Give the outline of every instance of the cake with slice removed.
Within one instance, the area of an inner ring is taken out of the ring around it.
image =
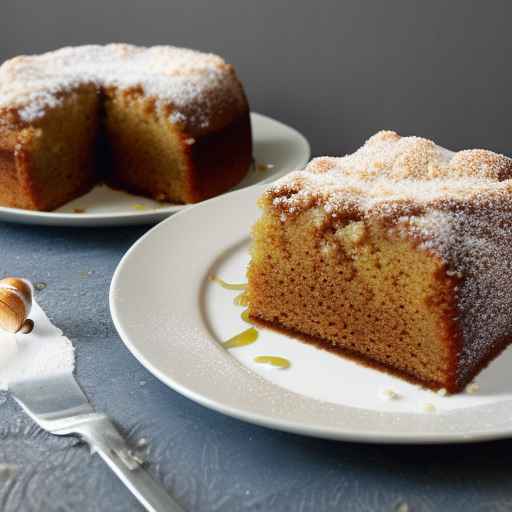
[[[140,47],[124,44],[69,47],[39,55],[16,57],[0,65],[0,205],[35,210],[52,210],[86,192],[97,182],[106,181],[115,187],[163,201],[178,203],[194,203],[226,191],[241,181],[251,167],[252,141],[249,106],[242,86],[233,67],[218,56],[170,46]]]
[[[417,137],[402,137],[392,131],[382,131],[373,136],[355,153],[340,158],[324,157],[314,159],[304,170],[291,173],[268,188],[258,202],[264,212],[253,228],[247,291],[250,317],[296,333],[306,340],[345,354],[431,388],[458,392],[512,341],[512,159],[486,150],[448,151],[429,140]]]

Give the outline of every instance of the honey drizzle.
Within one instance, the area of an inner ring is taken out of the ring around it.
[[[245,291],[235,297],[234,300],[234,304],[238,306],[247,306],[248,304],[248,299],[247,292]]]
[[[255,328],[251,327],[223,342],[222,346],[226,349],[236,348],[246,346],[252,344],[257,341],[259,334]],[[241,290],[242,292],[235,297],[233,303],[238,306],[248,306],[248,298],[246,290],[247,284],[243,283],[236,284],[232,283],[228,283],[217,276],[210,275],[208,280],[219,283],[224,288],[230,290]],[[262,355],[254,358],[254,362],[261,364],[268,364],[280,369],[285,369],[289,368],[291,364],[289,360],[283,357],[277,356]],[[252,324],[253,323],[249,315],[249,310],[245,309],[241,314],[241,318],[246,322]]]
[[[258,332],[255,328],[251,327],[227,340],[222,343],[223,347],[227,349],[235,348],[244,346],[249,345],[253,343],[257,340],[258,336]]]
[[[258,356],[254,358],[254,362],[264,364],[269,364],[276,367],[280,369],[285,369],[289,368],[291,364],[289,360],[285,358],[277,356],[268,356],[262,355],[264,356]]]
[[[210,274],[209,279],[209,280],[213,282],[216,282],[221,286],[226,289],[231,290],[245,290],[247,285],[247,283],[228,283],[222,279],[217,276],[211,275]]]
[[[246,322],[252,324],[254,323],[250,317],[248,308],[241,313],[241,318]]]

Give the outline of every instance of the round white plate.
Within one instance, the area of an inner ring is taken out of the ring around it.
[[[162,203],[143,197],[112,189],[104,185],[98,185],[88,193],[51,212],[42,212],[4,207],[0,207],[0,220],[28,224],[72,226],[98,226],[148,224],[158,222],[176,212],[186,208],[191,205],[174,205],[167,203]],[[296,130],[280,122],[261,114],[251,113],[251,118],[253,137],[253,153],[256,165],[250,170],[248,174],[233,190],[238,190],[260,183],[271,182],[292,170],[302,168],[310,158],[310,146],[306,139]]]
[[[254,344],[229,350],[223,348],[219,343],[250,327],[239,317],[243,310],[232,302],[238,291],[229,291],[207,278],[214,274],[229,282],[244,282],[248,254],[249,230],[259,214],[255,202],[264,187],[253,187],[204,202],[176,215],[152,229],[135,244],[123,258],[114,275],[110,292],[110,307],[115,326],[126,345],[139,361],[163,382],[192,400],[223,413],[254,423],[288,431],[333,439],[403,443],[466,442],[504,437],[512,434],[512,382],[509,376],[512,365],[512,351],[508,350],[479,375],[477,381],[481,389],[474,394],[443,396],[306,344],[281,333],[258,327],[259,337]],[[291,363],[290,369],[282,370],[253,362],[256,355],[275,355],[287,358]],[[382,395],[387,389],[396,392],[400,398],[389,400]]]

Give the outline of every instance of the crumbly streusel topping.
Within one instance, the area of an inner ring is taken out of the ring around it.
[[[293,172],[268,188],[263,203],[278,214],[283,223],[305,210],[315,208],[336,224],[355,219],[371,222],[384,222],[392,233],[418,241],[420,248],[438,255],[444,262],[447,276],[457,278],[457,319],[462,335],[460,378],[471,369],[497,340],[512,338],[512,159],[486,150],[468,150],[454,153],[438,146],[429,140],[416,137],[401,137],[394,132],[382,131],[373,136],[356,153],[339,158],[325,157],[315,159],[302,171]]]
[[[455,153],[447,150],[426,139],[415,137],[401,137],[392,131],[381,131],[372,137],[355,153],[342,157],[322,157],[313,159],[304,171],[293,172],[275,183],[267,192],[275,207],[281,210],[284,218],[314,206],[323,206],[326,212],[335,216],[348,210],[356,210],[362,215],[369,212],[387,214],[403,212],[444,202],[477,202],[478,198],[492,194],[510,194],[512,190],[512,159],[486,150],[468,150]]]
[[[246,101],[241,87],[231,66],[227,64],[218,56],[170,46],[158,46],[146,48],[123,44],[110,44],[105,46],[93,45],[65,48],[35,56],[19,56],[5,62],[0,68],[0,108],[16,109],[22,121],[31,122],[42,116],[47,109],[58,105],[62,100],[62,94],[85,83],[93,83],[100,87],[118,87],[124,89],[141,88],[144,95],[156,98],[158,108],[172,107],[171,120],[202,128],[208,127],[213,116],[234,106],[242,108]]]

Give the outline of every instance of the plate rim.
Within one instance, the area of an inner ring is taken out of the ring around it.
[[[337,426],[315,426],[273,417],[239,407],[224,404],[217,399],[198,393],[162,371],[131,341],[129,334],[123,325],[116,295],[116,290],[123,274],[126,262],[138,248],[169,223],[178,222],[181,216],[190,214],[194,210],[208,208],[214,203],[229,201],[232,196],[252,193],[256,194],[261,192],[266,186],[258,184],[248,188],[231,192],[211,199],[179,212],[153,227],[132,244],[120,260],[113,274],[109,291],[109,307],[113,323],[123,343],[131,353],[149,372],[166,385],[183,396],[211,410],[256,425],[301,435],[338,441],[361,442],[373,444],[462,444],[498,440],[512,437],[512,423],[505,427],[488,430],[476,430],[465,433],[457,432],[434,432],[422,431],[421,434],[402,431],[389,431],[383,432],[378,429],[368,429],[362,432],[352,429],[341,429]],[[424,416],[410,413],[397,413],[391,412],[383,414],[402,416]],[[336,407],[375,412],[368,409],[332,404]],[[269,385],[285,392],[289,392],[279,386],[268,381]],[[235,365],[243,366],[234,358],[229,357]],[[457,411],[444,414],[456,415]],[[260,191],[256,192],[257,187]]]
[[[78,214],[69,212],[45,211],[38,211],[4,206],[0,206],[0,221],[40,225],[55,225],[73,227],[95,227],[123,225],[150,224],[164,220],[169,216],[185,210],[202,203],[179,205],[171,205],[161,208],[142,211],[115,213],[88,213]],[[297,140],[303,145],[304,150],[303,167],[311,157],[311,145],[304,135],[295,128],[267,115],[251,111],[251,119],[254,123],[253,117],[279,125],[292,133]],[[253,184],[242,188],[242,190],[274,181],[293,169],[283,169],[273,175]],[[234,192],[235,190],[223,194]]]

